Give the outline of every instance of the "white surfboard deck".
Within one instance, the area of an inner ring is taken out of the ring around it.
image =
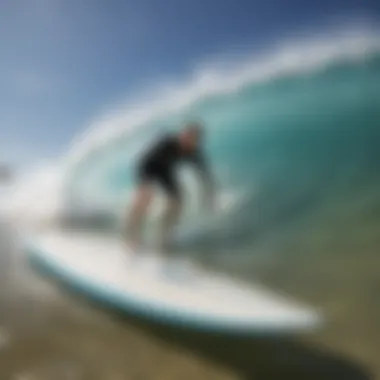
[[[292,333],[310,330],[320,326],[321,320],[320,314],[311,308],[299,304],[268,290],[257,284],[245,284],[224,276],[211,273],[200,268],[192,271],[180,280],[180,274],[175,278],[166,275],[165,268],[171,263],[156,257],[154,269],[147,270],[140,266],[132,264],[128,251],[121,242],[115,239],[81,234],[50,232],[28,239],[27,248],[29,260],[40,270],[46,272],[76,290],[98,301],[109,304],[126,312],[136,313],[145,317],[204,330],[265,333]]]

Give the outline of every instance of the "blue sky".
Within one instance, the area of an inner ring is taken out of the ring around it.
[[[106,107],[126,97],[133,98],[133,94],[152,83],[168,80],[178,80],[196,64],[215,54],[227,54],[236,50],[255,51],[286,35],[315,27],[339,14],[358,14],[375,12],[379,5],[361,0],[303,0],[263,0],[137,0],[1,0],[0,7],[0,160],[9,160],[19,164],[33,160],[53,157],[66,149],[72,137],[80,131]]]

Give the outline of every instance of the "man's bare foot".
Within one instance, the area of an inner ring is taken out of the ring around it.
[[[140,245],[136,242],[131,240],[127,240],[126,242],[125,240],[125,244],[128,249],[133,251],[137,251],[139,246]]]
[[[164,256],[171,256],[173,252],[173,245],[171,240],[169,239],[167,240],[160,241],[158,245],[157,244],[157,249],[160,254]]]
[[[140,256],[141,244],[136,241],[128,239],[124,239],[123,242],[123,247],[124,251],[127,256],[128,260],[132,260],[133,261]]]

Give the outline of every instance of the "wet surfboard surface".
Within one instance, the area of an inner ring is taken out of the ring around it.
[[[321,325],[321,314],[315,310],[276,293],[259,284],[242,282],[225,275],[214,273],[196,266],[161,257],[153,252],[135,254],[117,239],[81,233],[68,233],[55,231],[29,236],[25,243],[28,259],[38,271],[58,280],[63,284],[99,302],[109,305],[127,313],[134,313],[150,319],[172,324],[209,331],[244,332],[271,334],[296,333],[313,330]]]

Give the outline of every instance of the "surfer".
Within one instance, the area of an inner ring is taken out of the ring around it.
[[[155,185],[159,186],[167,196],[167,205],[161,222],[160,239],[159,243],[161,249],[165,250],[169,248],[170,238],[172,229],[178,222],[183,204],[183,196],[176,170],[178,164],[185,162],[193,164],[200,175],[204,191],[204,206],[212,211],[214,206],[214,188],[211,173],[202,147],[204,138],[203,125],[198,122],[189,122],[178,134],[169,134],[163,137],[147,149],[137,163],[136,174],[137,187],[130,214],[127,227],[127,243],[134,249],[139,249],[141,242],[142,225],[155,192]]]

